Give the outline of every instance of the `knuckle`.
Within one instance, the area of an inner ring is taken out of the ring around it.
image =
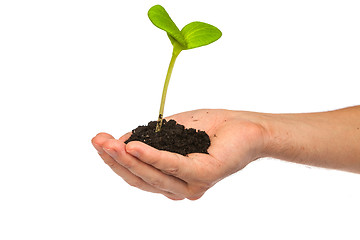
[[[162,181],[158,179],[151,179],[148,181],[150,182],[148,183],[156,188],[162,189],[164,185]]]
[[[130,161],[125,161],[124,159],[121,163],[122,166],[130,170],[134,168],[134,162]]]
[[[163,170],[164,173],[170,175],[175,176],[179,176],[180,174],[180,169],[178,165],[176,164],[171,164],[173,165],[169,167],[164,169]],[[174,162],[176,163],[181,162],[180,156],[178,154],[174,154],[176,160]]]
[[[188,191],[186,198],[190,200],[197,200],[202,197],[207,190],[211,187],[211,184],[203,183],[196,186],[189,188]]]
[[[205,191],[203,191],[197,190],[199,191],[195,191],[188,195],[187,198],[187,199],[192,200],[197,200],[199,199],[204,195]]]
[[[159,162],[158,158],[153,158],[155,159],[150,159],[148,160],[148,164],[155,166],[157,166]]]
[[[163,172],[166,174],[176,176],[178,176],[179,170],[179,168],[175,167],[171,168],[169,168],[164,170]]]
[[[127,181],[127,182],[130,186],[141,189],[143,185],[143,181],[140,179],[135,179],[137,180]]]
[[[166,197],[174,201],[178,201],[183,200],[186,198],[178,196],[168,195],[164,194]]]
[[[116,165],[117,164],[113,159],[109,158],[103,158],[104,163],[108,165],[109,167],[114,168]]]
[[[194,201],[200,199],[202,196],[203,195],[199,196],[188,197],[189,200]]]

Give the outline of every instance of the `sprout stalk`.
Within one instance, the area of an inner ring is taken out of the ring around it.
[[[174,44],[174,46],[171,60],[169,65],[168,70],[165,81],[163,89],[161,101],[159,114],[158,118],[155,132],[159,132],[161,129],[162,124],[163,120],[164,109],[167,91],[171,76],[174,65],[176,60],[178,56],[182,50],[182,48],[176,44]]]

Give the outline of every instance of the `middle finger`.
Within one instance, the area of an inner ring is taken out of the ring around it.
[[[139,160],[126,152],[124,146],[119,146],[123,143],[116,144],[113,142],[117,140],[108,140],[104,145],[104,151],[111,156],[114,160],[133,174],[139,177],[145,182],[150,185],[158,189],[168,192],[172,193],[179,196],[186,196],[188,191],[187,184],[183,181],[175,177],[170,176],[155,168]]]

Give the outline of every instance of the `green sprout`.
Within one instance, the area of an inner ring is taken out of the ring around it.
[[[169,15],[163,7],[159,5],[155,5],[149,9],[148,13],[148,17],[155,26],[167,32],[167,34],[173,46],[172,58],[171,59],[166,77],[162,95],[160,108],[159,115],[156,127],[156,132],[160,131],[162,125],[165,102],[168,87],[171,75],[176,59],[182,50],[186,50],[195,48],[207,45],[219,39],[222,35],[221,31],[217,28],[209,24],[201,22],[196,21],[188,24],[180,30],[172,20]]]

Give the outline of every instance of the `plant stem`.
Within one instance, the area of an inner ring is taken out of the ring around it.
[[[170,79],[175,62],[177,57],[180,53],[182,50],[182,48],[176,45],[174,45],[172,56],[168,69],[163,89],[161,101],[159,114],[155,132],[159,132],[161,129],[162,124],[163,120],[163,116],[165,103],[167,91]]]

